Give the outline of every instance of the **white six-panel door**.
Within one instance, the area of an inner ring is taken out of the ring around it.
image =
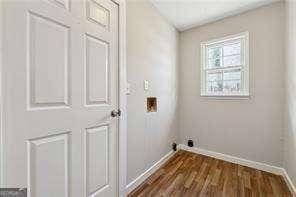
[[[110,116],[111,111],[118,108],[118,5],[110,0],[8,0],[3,2],[3,63],[2,74],[3,112],[2,116],[4,167],[4,182],[6,187],[28,187],[29,197],[117,197],[117,152],[118,120]]]

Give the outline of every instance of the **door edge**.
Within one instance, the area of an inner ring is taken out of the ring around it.
[[[117,169],[118,173],[118,187],[117,192],[119,197],[126,197],[126,188],[127,166],[127,112],[126,108],[127,102],[126,89],[127,85],[126,76],[126,0],[111,0],[119,6],[118,21],[118,33],[119,53],[118,57],[119,63],[119,84],[118,95],[119,107],[122,113],[119,119],[118,138],[118,165]]]
[[[3,23],[4,18],[3,7],[4,1],[0,1],[0,188],[3,188],[5,185],[5,172],[4,149],[4,141],[3,120],[2,122],[3,116],[2,117],[3,111],[3,104],[2,106],[3,100],[3,87],[2,89],[3,81],[2,71],[3,67],[3,36],[4,32]]]

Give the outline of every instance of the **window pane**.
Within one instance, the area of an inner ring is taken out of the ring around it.
[[[215,47],[217,48],[208,48],[208,58],[211,59],[219,59],[221,56],[221,48],[219,47]]]
[[[216,68],[221,67],[221,59],[209,59],[208,62],[208,68]]]
[[[221,47],[217,47],[213,48],[215,47],[209,48],[211,47],[207,48],[207,68],[214,68],[221,67],[222,63],[221,59],[222,55],[222,49]]]
[[[242,65],[241,58],[241,56],[239,55],[232,55],[234,56],[229,56],[223,57],[223,66],[227,67],[228,66],[233,66]]]
[[[213,73],[207,73],[207,92],[215,93],[220,92],[224,91],[223,90],[222,73],[223,72],[213,72],[215,73],[211,72]]]
[[[239,43],[241,42],[229,45],[223,46],[223,54],[224,56],[237,55],[241,54],[241,43]]]
[[[223,92],[226,93],[236,93],[241,91],[242,83],[241,85],[242,77],[242,73],[241,69],[233,69],[235,70],[231,70],[225,71],[223,73]]]

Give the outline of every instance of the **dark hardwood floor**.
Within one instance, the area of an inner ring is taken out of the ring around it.
[[[239,165],[205,156],[192,153],[186,151],[180,150],[156,172],[137,188],[128,195],[129,197],[164,196],[175,197],[173,196],[184,197],[190,196],[194,197],[198,196],[225,197],[261,196],[264,197],[283,197],[292,196],[284,180],[281,176]]]

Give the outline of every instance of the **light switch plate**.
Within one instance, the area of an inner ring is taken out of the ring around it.
[[[144,80],[144,90],[147,91],[149,90],[149,81],[148,80]]]
[[[126,88],[126,95],[130,95],[131,93],[131,84],[129,83],[127,83]]]

